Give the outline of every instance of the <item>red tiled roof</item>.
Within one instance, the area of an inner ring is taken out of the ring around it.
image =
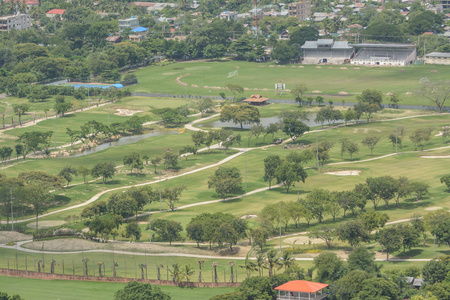
[[[246,102],[263,102],[269,100],[269,98],[263,97],[260,95],[251,95],[251,97],[243,101]]]
[[[53,9],[49,11],[45,14],[63,15],[62,14],[67,10],[63,9]]]
[[[39,4],[39,0],[25,0],[25,4],[28,5],[37,5]],[[7,3],[11,2],[11,0],[4,0],[5,3]]]
[[[323,289],[330,285],[327,284],[314,282],[302,280],[294,280],[296,281],[291,281],[284,284],[280,286],[275,288],[275,290],[287,291],[296,292],[310,293],[314,293]]]

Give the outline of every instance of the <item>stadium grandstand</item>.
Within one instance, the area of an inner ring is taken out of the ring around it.
[[[356,55],[351,60],[351,64],[355,65],[384,66],[405,66],[414,62],[417,57],[416,45],[412,44],[353,44],[352,46],[355,50]]]
[[[303,58],[302,62],[305,64],[342,64],[352,58],[354,54],[353,48],[349,45],[347,41],[335,41],[331,39],[319,39],[316,41],[306,41],[304,45],[301,47],[303,50]]]

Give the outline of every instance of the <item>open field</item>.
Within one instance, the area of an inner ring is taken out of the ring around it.
[[[215,87],[224,87],[228,84],[238,84],[247,89],[242,96],[249,96],[253,94],[261,94],[270,98],[292,98],[291,94],[277,95],[274,91],[274,83],[285,83],[287,89],[293,89],[299,83],[307,85],[308,93],[315,91],[320,91],[325,94],[337,94],[341,92],[346,92],[352,95],[359,93],[366,89],[375,89],[387,93],[398,93],[402,98],[401,104],[430,105],[427,101],[420,99],[413,95],[404,95],[408,92],[412,93],[419,88],[419,79],[427,77],[431,80],[438,80],[447,78],[450,71],[449,67],[436,65],[396,67],[361,67],[345,66],[345,70],[338,66],[318,68],[314,65],[305,65],[300,68],[296,65],[277,66],[272,63],[259,64],[240,61],[223,61],[219,62],[193,62],[179,63],[163,66],[152,66],[141,69],[135,72],[140,82],[135,86],[131,87],[132,92],[145,92],[202,95],[219,95],[222,91],[228,96],[232,96],[231,92]],[[355,102],[355,96],[334,98],[335,103],[345,100],[347,102]],[[238,69],[239,75],[229,78],[227,77],[228,73]],[[186,83],[186,87],[176,82],[177,77],[187,74],[179,80]],[[199,88],[191,87],[194,85]]]
[[[108,300],[113,299],[115,292],[123,288],[126,284],[118,283],[90,282],[64,281],[56,280],[48,281],[33,279],[28,279],[9,277],[0,277],[0,291],[6,292],[10,295],[19,294],[23,299],[44,300],[62,299],[67,300],[89,299]],[[234,291],[234,288],[187,288],[167,286],[160,286],[161,290],[170,293],[173,300],[198,299],[208,299],[215,295]]]

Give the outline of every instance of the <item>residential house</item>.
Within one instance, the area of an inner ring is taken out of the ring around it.
[[[46,11],[46,16],[50,18],[54,18],[57,15],[61,16],[61,20],[62,19],[62,15],[65,13],[66,9],[53,9],[51,10],[47,12]]]
[[[288,7],[289,16],[297,18],[300,21],[304,21],[310,18],[311,18],[311,2],[306,0],[302,0],[301,2],[293,3],[289,4]]]
[[[450,53],[438,52],[433,52],[426,54],[424,58],[425,64],[435,64],[450,65]]]
[[[106,38],[106,41],[114,43],[114,44],[119,43],[123,40],[123,37],[119,36],[109,36],[110,37]]]
[[[139,42],[143,40],[146,36],[148,32],[148,29],[144,27],[138,27],[136,28],[131,30],[129,37],[129,40],[135,42]]]
[[[238,12],[232,11],[225,11],[221,13],[220,13],[219,17],[221,18],[219,19],[226,19],[228,21],[232,20],[236,20],[238,16]]]
[[[132,16],[132,17],[125,19],[119,19],[119,29],[121,32],[128,28],[129,28],[132,30],[139,27],[139,21],[137,17]]]
[[[18,30],[27,29],[31,27],[31,18],[29,14],[27,13],[23,13],[17,12],[16,14],[12,15],[4,16],[0,17],[0,31],[10,32],[12,30]]]

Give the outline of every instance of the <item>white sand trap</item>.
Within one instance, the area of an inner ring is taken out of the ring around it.
[[[161,74],[164,76],[175,75],[179,73],[180,72],[169,72]]]
[[[333,69],[333,67],[328,67],[328,69]]]
[[[312,93],[322,93],[322,91],[317,90],[313,90],[315,91],[312,91]]]
[[[442,209],[442,207],[428,207],[430,208],[425,208],[426,211],[433,211]]]
[[[316,66],[317,69],[321,69],[323,67],[319,66]]]
[[[240,220],[241,219],[247,219],[256,218],[259,216],[252,214],[248,214],[250,215],[245,215],[241,216]]]
[[[412,93],[410,92],[406,92],[405,95],[412,95]]]
[[[325,174],[341,176],[355,176],[360,175],[361,170],[342,170],[344,171],[327,172]]]
[[[32,236],[16,232],[6,231],[0,231],[0,243],[7,243],[21,241],[27,240],[31,240],[32,238]]]
[[[438,158],[436,159],[443,158],[450,158],[450,155],[438,155],[434,156],[421,156],[421,158]]]
[[[137,113],[142,112],[141,110],[137,110],[121,109],[116,109],[117,113],[116,111],[115,115],[122,116],[132,116]]]
[[[346,67],[340,67],[340,69],[345,70],[348,68]]]
[[[297,236],[289,238],[288,238],[283,241],[286,243],[300,245],[304,245],[304,244],[308,245],[309,243],[310,240],[311,242],[311,244],[317,244],[324,243],[324,241],[320,239],[315,238],[311,238],[311,239],[307,236]]]
[[[304,66],[300,66],[297,68],[304,68]]]
[[[66,223],[65,221],[39,221],[38,224],[38,228],[41,229],[46,229],[51,228],[53,227],[62,225]],[[32,222],[26,225],[28,226],[26,227],[31,228],[35,228],[35,222]]]
[[[342,95],[348,95],[348,92],[342,91],[341,91],[337,94]]]
[[[388,96],[392,96],[394,94],[390,92],[389,92],[385,94]]]
[[[360,68],[358,67],[356,67],[352,69],[356,70],[360,70]]]

